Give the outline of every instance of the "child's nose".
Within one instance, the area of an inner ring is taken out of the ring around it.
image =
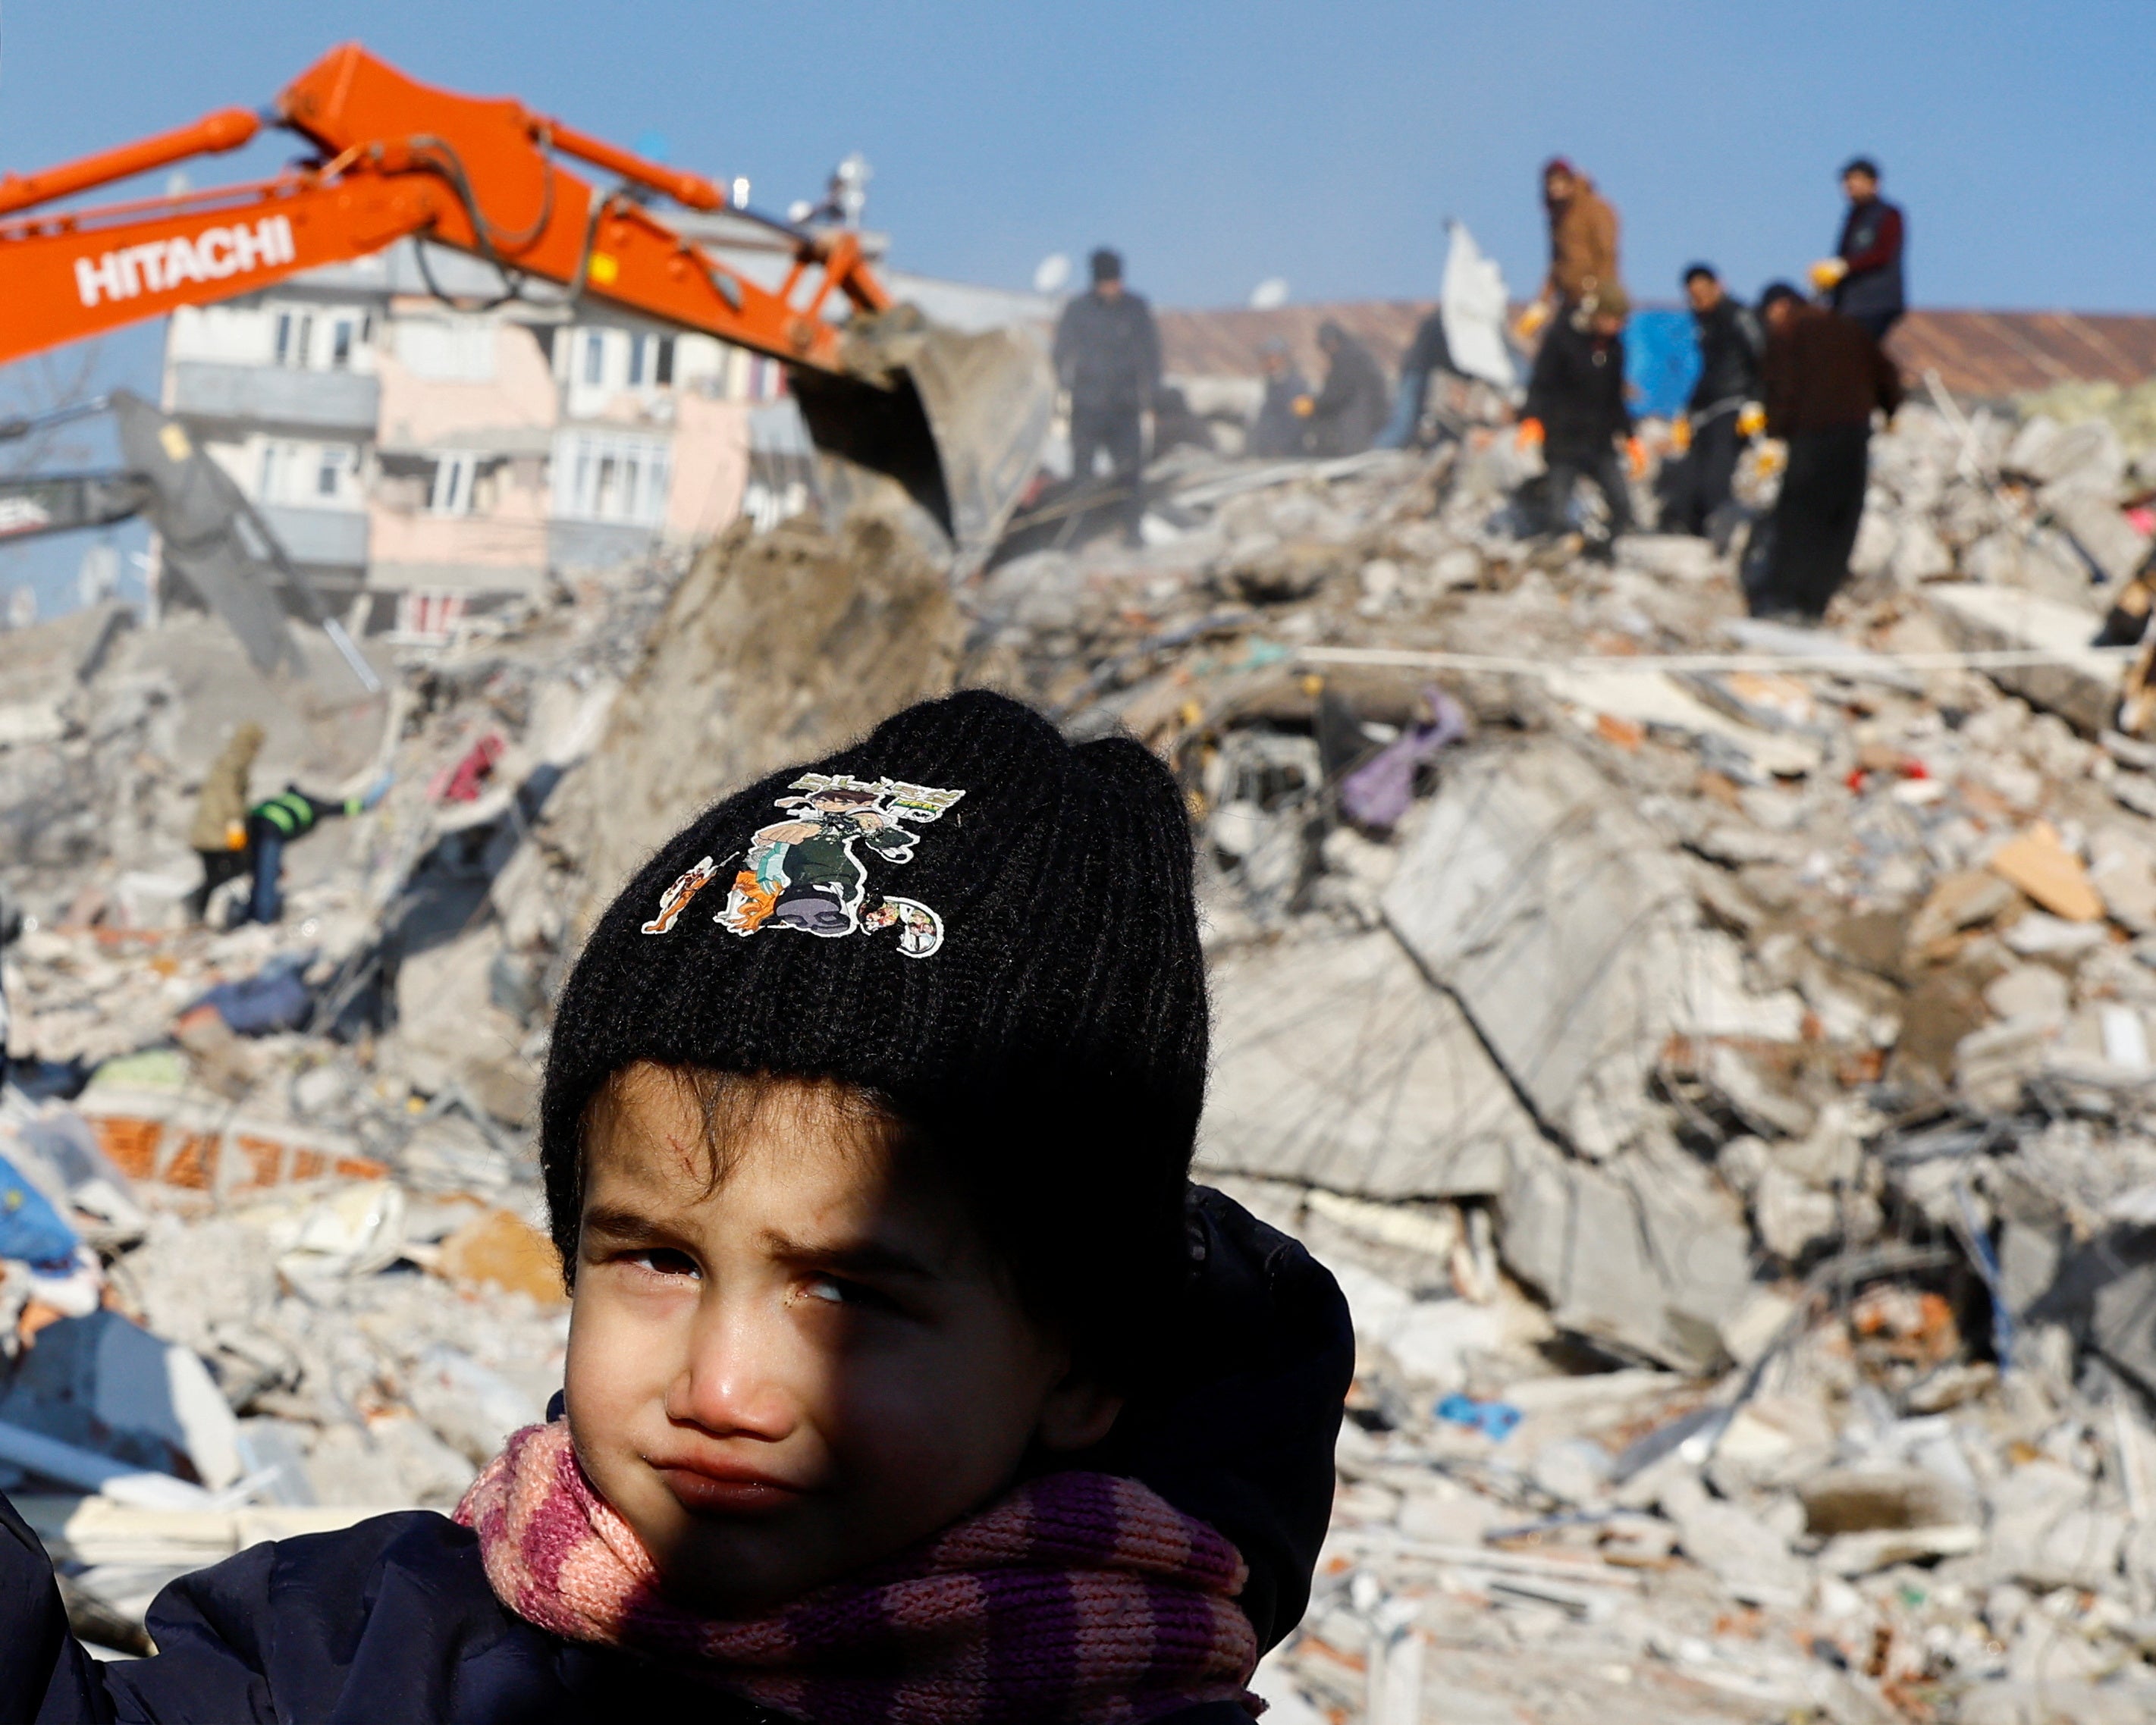
[[[789,1353],[783,1326],[762,1319],[754,1312],[721,1309],[708,1315],[693,1331],[688,1359],[669,1388],[666,1410],[670,1419],[692,1423],[718,1436],[740,1435],[774,1442],[789,1435],[798,1422],[801,1402],[787,1371]]]

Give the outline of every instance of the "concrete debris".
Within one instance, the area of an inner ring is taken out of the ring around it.
[[[1204,1169],[1299,1180],[1383,1199],[1490,1197],[1503,1189],[1516,1156],[1535,1145],[1537,1128],[1453,998],[1430,988],[1399,942],[1381,930],[1235,948],[1220,954],[1212,973],[1217,1006],[1211,1084],[1198,1163]]]
[[[0,833],[24,931],[3,958],[13,1082],[0,1097],[0,1156],[73,1237],[71,1255],[0,1264],[0,1475],[63,1565],[79,1620],[124,1638],[161,1579],[253,1543],[402,1505],[445,1506],[560,1387],[567,1308],[530,1141],[552,1003],[588,916],[687,810],[951,685],[1009,688],[1084,737],[1130,732],[1170,762],[1191,798],[1216,1023],[1199,1171],[1333,1266],[1353,1307],[1359,1350],[1332,1536],[1308,1619],[1258,1676],[1279,1718],[1500,1717],[1862,1722],[2146,1717],[2156,1697],[2156,743],[2118,731],[2121,660],[2087,645],[2141,547],[2111,425],[1907,408],[1878,439],[1856,579],[1818,630],[1744,618],[1735,542],[1627,535],[1608,563],[1517,532],[1512,437],[1468,416],[1434,452],[1248,463],[1182,447],[1149,470],[1141,547],[1072,513],[957,589],[870,524],[830,535],[802,518],[472,623],[456,642],[380,655],[389,698],[372,707],[303,712],[244,673],[229,639],[186,621],[134,629],[116,607],[0,636]],[[292,850],[281,924],[191,921],[190,798],[232,726],[253,717],[270,732],[259,773],[352,788],[394,771],[385,801]]]

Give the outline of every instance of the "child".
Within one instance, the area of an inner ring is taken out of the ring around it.
[[[728,1722],[1247,1721],[1245,1680],[1301,1615],[1330,1507],[1332,1455],[1353,1349],[1338,1291],[1300,1247],[1185,1180],[1204,1083],[1206,1006],[1181,795],[1157,760],[1127,739],[1071,746],[1034,713],[998,696],[970,692],[912,708],[814,769],[783,772],[710,809],[656,855],[603,917],[561,998],[543,1101],[541,1154],[554,1230],[574,1296],[563,1414],[515,1435],[450,1519],[416,1511],[251,1550],[168,1587],[149,1613],[155,1658],[100,1666],[74,1644],[36,1543],[8,1511],[0,1540],[0,1720],[560,1722],[663,1717]],[[829,903],[816,919],[747,915],[808,886]]]

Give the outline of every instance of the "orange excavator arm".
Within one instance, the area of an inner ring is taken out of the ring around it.
[[[850,232],[810,234],[784,228],[797,248],[789,272],[776,292],[759,286],[665,223],[648,206],[653,193],[706,212],[726,207],[723,192],[702,177],[649,162],[505,100],[475,99],[420,85],[353,44],[335,49],[282,92],[269,117],[312,143],[320,160],[260,182],[99,208],[49,213],[49,204],[142,172],[247,144],[262,123],[247,110],[223,110],[189,126],[43,172],[0,181],[0,362],[171,311],[255,290],[299,272],[350,260],[415,234],[483,257],[514,277],[530,276],[819,372],[840,372],[840,330],[826,314],[834,295],[858,312],[882,312],[891,303]],[[624,182],[603,194],[562,163],[572,157]]]

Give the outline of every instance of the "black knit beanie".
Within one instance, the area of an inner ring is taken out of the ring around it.
[[[608,908],[577,963],[559,1000],[542,1102],[542,1158],[555,1242],[573,1266],[582,1188],[581,1135],[587,1105],[609,1076],[641,1060],[727,1073],[829,1077],[877,1091],[957,1177],[1030,1307],[1105,1368],[1142,1369],[1142,1336],[1183,1271],[1184,1186],[1203,1099],[1209,1020],[1192,887],[1192,843],[1181,793],[1164,766],[1137,742],[1116,737],[1073,746],[1040,715],[1007,697],[973,691],[907,708],[839,754],[775,774],[708,809],[660,850]]]

